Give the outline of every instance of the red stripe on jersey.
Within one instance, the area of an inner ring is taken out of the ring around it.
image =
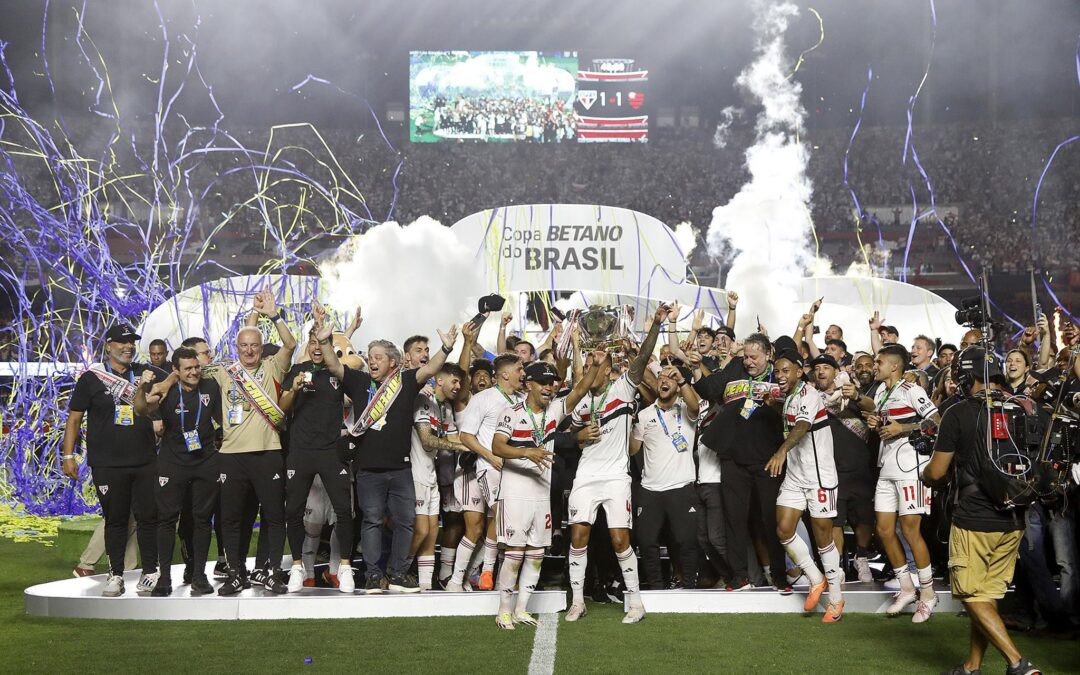
[[[890,418],[902,417],[903,416],[913,415],[917,412],[913,408],[905,406],[904,407],[888,408],[887,412]]]

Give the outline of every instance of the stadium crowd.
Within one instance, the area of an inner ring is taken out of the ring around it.
[[[870,318],[867,326],[828,326],[821,339],[813,328],[820,301],[795,318],[791,335],[734,334],[739,294],[729,291],[726,323],[710,327],[698,312],[688,335],[676,329],[680,307],[659,304],[637,343],[628,334],[586,339],[574,317],[557,321],[538,344],[506,332],[513,317],[503,312],[496,344],[480,346],[478,318],[436,336],[415,335],[400,346],[378,339],[357,352],[350,338],[364,320],[359,307],[346,330],[337,332],[314,301],[310,333],[298,340],[291,334],[271,293],[258,293],[230,354],[214,355],[206,341],[195,336],[176,346],[153,340],[147,364],[136,361],[137,334],[122,324],[108,329],[103,360],[80,377],[72,394],[61,459],[63,473],[78,477],[76,452],[85,451],[105,519],[103,542],[111,566],[101,591],[112,598],[124,593],[125,546],[133,535],[141,555],[140,593],[166,597],[188,583],[192,594],[234,595],[255,584],[276,595],[324,585],[348,593],[497,590],[502,598],[496,623],[503,629],[536,622],[526,607],[533,590],[570,587],[569,622],[587,615],[587,601],[625,600],[627,624],[646,617],[640,590],[771,587],[781,594],[804,593],[807,613],[824,604],[823,623],[842,620],[844,585],[885,581],[897,592],[886,613],[894,616],[913,606],[912,622],[928,622],[938,601],[933,581],[946,577],[983,632],[1016,668],[1026,664],[984,608],[1003,597],[1018,557],[1016,625],[1075,631],[1080,614],[1076,576],[1077,465],[1058,454],[1069,488],[1026,508],[1002,509],[982,487],[974,421],[988,390],[997,401],[1063,402],[1060,433],[1075,434],[1080,401],[1080,331],[1066,320],[1057,334],[1045,316],[985,375],[982,332],[973,327],[956,346]],[[873,353],[849,353],[844,332],[869,330]],[[206,575],[212,528],[218,532],[217,588]],[[173,539],[179,529],[184,578],[172,579]],[[246,567],[255,518],[261,523],[254,569]],[[479,309],[495,321],[503,304],[490,295]],[[91,554],[74,571],[93,575]],[[918,449],[931,427],[933,452]],[[293,564],[280,570],[287,540]]]

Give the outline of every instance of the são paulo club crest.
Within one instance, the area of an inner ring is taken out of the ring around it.
[[[579,90],[577,94],[577,101],[588,111],[595,103],[597,99],[597,90]]]

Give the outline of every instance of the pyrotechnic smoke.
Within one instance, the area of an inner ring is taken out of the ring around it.
[[[363,309],[364,322],[353,338],[353,344],[365,351],[369,340],[390,339],[400,347],[406,338],[417,333],[426,334],[432,341],[432,352],[439,345],[436,329],[445,330],[452,324],[459,325],[475,314],[478,298],[484,294],[484,278],[473,258],[474,252],[467,249],[450,229],[426,216],[403,227],[394,222],[380,224],[362,235],[354,236],[341,246],[333,257],[320,265],[324,297],[328,297],[335,310],[350,313],[359,304]]]
[[[732,106],[727,106],[721,112],[721,118],[714,133],[713,142],[715,147],[719,149],[725,148],[728,143],[728,135],[733,124],[737,119],[741,119],[744,113],[743,109]]]
[[[794,285],[813,258],[809,205],[812,191],[806,172],[809,156],[806,146],[798,142],[797,135],[802,131],[805,110],[800,101],[801,85],[790,74],[791,62],[786,53],[783,37],[790,20],[798,14],[798,8],[792,3],[755,0],[754,5],[755,60],[736,78],[736,85],[762,106],[755,125],[755,141],[745,154],[750,179],[728,203],[715,209],[708,235],[709,250],[717,255],[727,241],[736,254],[724,286],[741,293],[738,333],[741,337],[756,329],[755,317],[759,316],[773,336],[789,330],[780,320],[790,320],[790,306],[796,297]]]
[[[684,221],[675,226],[675,239],[683,255],[684,255],[688,261],[697,245],[696,233],[691,223]]]

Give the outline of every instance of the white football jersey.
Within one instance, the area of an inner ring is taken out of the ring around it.
[[[551,402],[545,412],[538,414],[526,408],[526,402],[503,408],[495,434],[506,437],[508,446],[517,447],[544,447],[553,453],[556,428],[566,415],[563,398]],[[523,458],[513,459],[504,459],[499,495],[500,499],[521,499],[541,501],[550,499],[551,477],[551,466],[541,470],[533,461]]]
[[[518,393],[507,395],[495,385],[474,395],[458,419],[458,427],[460,432],[474,435],[482,447],[490,450],[492,440],[497,426],[501,419],[503,409],[517,404],[524,398],[524,394]],[[478,474],[482,471],[495,468],[482,457],[477,456],[476,470]]]
[[[417,397],[413,424],[428,424],[434,434],[440,437],[458,434],[452,406],[447,401],[438,406],[432,398],[422,394]],[[422,446],[419,435],[414,427],[412,432],[410,458],[414,482],[427,486],[435,486],[437,482],[435,470],[435,459],[437,452],[429,451]]]
[[[784,428],[789,434],[798,422],[808,422],[812,427],[788,453],[786,460],[786,474],[785,481],[796,487],[815,489],[833,489],[837,487],[838,481],[833,452],[833,439],[823,394],[807,383],[801,382],[797,390],[784,401]]]
[[[629,469],[629,440],[635,402],[636,388],[625,374],[613,381],[600,395],[587,394],[572,412],[573,424],[581,428],[591,423],[594,417],[598,420],[601,432],[600,440],[583,448],[576,475],[577,481],[628,476]]]
[[[937,410],[926,393],[920,386],[902,380],[891,388],[887,387],[884,382],[878,383],[870,395],[875,405],[875,412],[881,416],[883,425],[896,421],[903,424],[913,424],[934,414]],[[906,434],[880,443],[878,465],[881,469],[879,478],[891,480],[918,480],[920,461]]]

